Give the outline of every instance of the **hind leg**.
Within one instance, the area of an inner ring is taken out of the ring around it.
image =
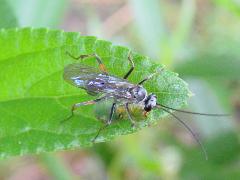
[[[74,110],[75,110],[80,107],[82,106],[94,104],[106,98],[106,96],[104,96],[104,97],[93,100],[88,101],[74,104],[75,105],[72,105],[71,111],[71,115],[65,119],[60,122],[62,123],[70,119],[74,116]]]
[[[72,58],[76,60],[83,59],[91,57],[95,57],[99,65],[99,68],[103,73],[108,74],[107,70],[101,59],[96,53],[84,55],[81,55],[77,57],[75,57],[71,54],[68,52],[66,52],[67,54],[68,55]]]

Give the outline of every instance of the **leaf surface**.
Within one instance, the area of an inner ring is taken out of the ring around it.
[[[86,106],[78,109],[72,119],[64,123],[59,123],[70,115],[70,111],[72,104],[97,98],[89,95],[83,90],[70,85],[63,80],[63,70],[65,66],[77,62],[66,54],[67,51],[76,56],[83,54],[97,53],[101,58],[110,73],[120,77],[123,77],[130,67],[127,57],[130,50],[124,47],[111,45],[112,43],[89,36],[82,36],[78,33],[74,32],[65,32],[58,30],[23,28],[21,29],[11,29],[7,30],[3,29],[0,32],[0,88],[0,156],[3,158],[7,156],[54,151],[66,149],[70,149],[92,145],[92,140],[96,135],[99,129],[104,124],[96,118],[95,111],[99,106]],[[176,73],[171,72],[165,69],[162,73],[155,76],[143,85],[149,93],[155,93],[158,97],[158,101],[163,104],[175,108],[179,108],[185,105],[190,93],[185,82],[177,77]],[[140,129],[148,124],[153,124],[166,115],[161,110],[157,109],[150,113],[147,119],[140,121],[138,129],[133,129],[128,120],[122,120],[110,125],[110,126],[101,132],[96,142],[105,141],[109,140],[116,136],[132,133]],[[154,63],[149,58],[132,52],[133,60],[135,63],[136,68],[129,78],[130,82],[134,83],[138,82],[163,66]],[[90,58],[81,63],[97,67],[96,59]]]

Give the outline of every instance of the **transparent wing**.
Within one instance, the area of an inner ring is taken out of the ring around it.
[[[73,63],[75,64],[71,64],[67,65],[64,69],[64,73],[63,76],[65,81],[76,87],[86,89],[86,82],[90,79],[95,79],[98,75],[100,72],[100,70],[99,70],[94,67],[89,66],[77,63]]]
[[[104,93],[111,94],[117,98],[124,98],[126,99],[131,98],[131,94],[128,91],[128,89],[134,87],[135,85],[131,83],[124,79],[114,76],[104,74],[99,70],[93,67],[84,65],[83,64],[79,64],[75,63],[77,64],[71,64],[65,67],[64,72],[64,80],[71,84],[72,85],[82,89],[84,89],[91,95],[95,95],[100,93]]]

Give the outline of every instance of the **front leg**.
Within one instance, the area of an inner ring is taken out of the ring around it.
[[[109,119],[108,119],[106,124],[99,129],[98,132],[92,141],[92,142],[96,142],[95,141],[99,135],[102,130],[103,130],[111,124],[112,122],[113,115],[115,111],[116,107],[116,103],[113,103],[110,111]]]
[[[129,119],[131,123],[132,127],[135,127],[136,122],[134,121],[130,113],[129,106],[128,102],[127,104],[126,102],[125,107],[126,111]]]
[[[108,118],[107,124],[111,124],[114,112],[115,112],[116,108],[116,103],[113,103],[111,109],[109,119]]]
[[[138,85],[142,85],[142,84],[150,79],[154,76],[160,73],[165,69],[163,68],[161,68],[161,69],[151,74],[147,77],[138,83]]]

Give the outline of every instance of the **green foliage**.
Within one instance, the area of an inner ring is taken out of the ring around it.
[[[8,3],[8,2],[4,0],[0,0],[0,28],[5,28],[16,27],[18,24],[16,17],[12,9]]]
[[[92,145],[91,141],[95,136],[102,124],[95,117],[92,106],[84,107],[79,109],[71,120],[63,124],[59,123],[69,116],[72,104],[92,99],[85,91],[72,86],[63,81],[62,75],[64,68],[67,64],[77,62],[66,54],[66,50],[75,56],[83,54],[97,53],[102,59],[110,73],[121,77],[126,73],[130,66],[127,57],[130,50],[124,47],[114,46],[109,42],[89,36],[80,36],[79,33],[71,32],[65,32],[57,30],[22,28],[24,29],[11,29],[7,30],[3,29],[0,32],[0,70],[0,112],[1,116],[0,137],[0,155],[2,158],[7,156],[54,151],[61,149],[69,149]],[[148,82],[145,83],[145,87],[148,91],[157,94],[160,103],[176,108],[186,105],[186,101],[189,96],[189,91],[185,82],[178,78],[176,74],[165,69],[161,74],[157,75]],[[132,53],[136,68],[134,72],[129,79],[132,82],[136,83],[151,73],[157,70],[161,66],[152,62],[148,58],[136,53]],[[129,121],[124,120],[110,126],[102,132],[97,141],[106,141],[111,139],[116,136],[135,132],[137,129],[132,129]],[[148,117],[146,121],[139,123],[139,128],[155,122],[165,115],[161,110],[154,110]],[[88,59],[83,62],[96,68],[98,63],[93,59]]]
[[[44,153],[40,155],[39,156],[40,162],[45,165],[49,172],[52,177],[52,179],[65,180],[74,179],[73,175],[69,172],[68,171],[66,167],[63,164],[59,158],[59,157],[53,154],[49,153]]]
[[[138,32],[142,42],[143,42],[143,49],[148,53],[155,57],[158,57],[162,52],[160,40],[161,40],[166,36],[164,23],[162,19],[160,4],[158,0],[147,1],[143,1],[131,0],[130,3],[133,9],[133,13],[135,14],[136,20],[136,24]]]
[[[206,144],[206,148],[208,151],[209,157],[209,161],[203,161],[201,156],[196,156],[198,149],[190,152],[185,152],[187,157],[192,160],[191,161],[184,163],[181,171],[181,175],[182,179],[192,179],[194,175],[194,177],[198,177],[198,179],[239,179],[240,174],[239,169],[239,165],[235,161],[239,161],[239,154],[240,144],[237,135],[233,132],[222,132],[222,133],[208,140]]]
[[[214,0],[215,3],[222,6],[227,9],[239,16],[240,14],[240,6],[238,1],[232,0]]]
[[[186,76],[209,79],[210,78],[216,78],[230,80],[228,79],[236,80],[240,78],[239,73],[240,62],[238,58],[239,57],[231,57],[230,55],[226,56],[214,55],[209,54],[205,55],[200,55],[196,57],[191,60],[184,62],[178,65],[175,70],[180,74]]]
[[[24,26],[43,27],[58,27],[58,26],[62,19],[65,13],[64,14],[66,7],[67,9],[67,0],[50,0],[52,1],[44,0],[8,0],[8,1],[17,17],[19,24],[19,26],[24,27]]]
[[[181,5],[181,9],[178,16],[176,12],[172,12],[172,16],[179,20],[175,28],[169,31],[165,17],[165,13],[168,8],[167,2],[155,0],[149,1],[143,1],[131,0],[130,5],[132,6],[134,15],[136,19],[136,32],[139,33],[139,38],[142,42],[143,51],[154,57],[162,62],[166,66],[170,67],[174,64],[174,59],[177,55],[183,48],[185,44],[190,32],[193,25],[195,12],[195,1],[191,0],[184,0],[175,3]]]

